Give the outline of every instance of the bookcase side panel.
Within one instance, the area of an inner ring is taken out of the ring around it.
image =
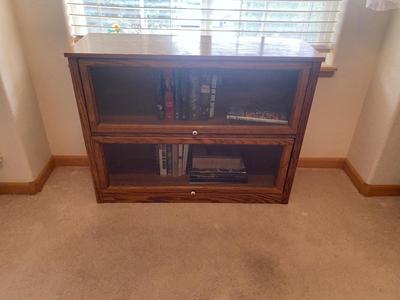
[[[101,196],[99,192],[101,187],[101,182],[98,170],[97,159],[94,153],[94,142],[91,138],[91,134],[90,123],[87,110],[82,80],[79,69],[78,59],[74,58],[69,58],[69,65],[73,86],[80,119],[82,130],[83,135],[88,157],[89,164],[95,189],[96,197],[97,201],[101,203]]]
[[[288,171],[285,185],[283,193],[283,201],[287,203],[288,202],[295,174],[303,140],[306,128],[309,115],[311,108],[321,66],[321,62],[314,62],[311,70],[308,82],[305,96],[305,100],[304,104],[302,108],[301,115],[298,132],[296,136]]]
[[[100,120],[96,103],[96,98],[94,89],[92,79],[90,72],[90,66],[81,62],[81,59],[79,62],[80,75],[82,79],[82,84],[86,108],[87,108],[88,116],[90,127],[91,130],[95,129],[100,122]]]

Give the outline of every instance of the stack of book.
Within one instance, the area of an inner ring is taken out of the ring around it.
[[[177,70],[167,70],[162,73],[161,77],[160,96],[157,105],[158,117],[161,119],[174,120],[207,120],[214,117],[217,85],[217,76],[209,72],[205,71]]]
[[[157,147],[157,159],[159,164],[160,176],[181,176],[186,175],[187,164],[189,148],[189,144],[158,144]]]
[[[194,152],[192,158],[192,166],[190,172],[190,183],[228,183],[226,182],[235,183],[247,183],[248,179],[247,172],[241,156],[237,154],[227,155],[209,154],[205,154],[200,151],[198,153]]]
[[[275,124],[288,124],[288,116],[286,112],[281,109],[263,108],[257,105],[235,105],[231,107],[227,114],[226,118],[229,120],[239,121],[254,122],[268,123]]]

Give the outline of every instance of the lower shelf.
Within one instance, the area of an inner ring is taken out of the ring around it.
[[[116,187],[121,186],[184,186],[186,185],[194,187],[200,185],[218,185],[222,183],[189,183],[189,176],[161,176],[156,174],[132,173],[124,173],[122,174],[109,174],[109,184]],[[272,174],[267,175],[261,174],[248,174],[248,183],[234,183],[224,182],[223,185],[231,186],[254,187],[260,186],[267,187],[273,187],[275,182],[275,176]]]
[[[233,140],[229,138],[215,138],[199,139],[195,141],[188,139],[163,138],[154,140],[141,137],[124,137],[120,139],[113,137],[109,138],[98,138],[96,152],[101,156],[98,160],[101,179],[101,183],[96,191],[98,202],[189,202],[254,203],[287,203],[284,192],[287,172],[292,150],[293,139],[261,138],[257,139],[239,138]]]

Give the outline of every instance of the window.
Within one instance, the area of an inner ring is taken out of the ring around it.
[[[308,0],[304,1],[288,0],[152,0],[66,0],[72,33],[76,36],[84,35],[89,32],[117,32],[141,34],[172,34],[183,33],[209,35],[258,36],[299,38],[322,48],[330,49],[336,41],[337,30],[343,4],[341,0]]]

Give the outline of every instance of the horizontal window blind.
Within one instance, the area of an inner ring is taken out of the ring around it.
[[[79,36],[92,32],[114,33],[118,32],[140,34],[189,34],[216,35],[281,37],[299,38],[320,47],[331,48],[335,43],[337,29],[341,16],[343,1],[339,0],[312,0],[302,1],[288,0],[284,1],[280,0],[107,0],[66,0],[72,35]]]

